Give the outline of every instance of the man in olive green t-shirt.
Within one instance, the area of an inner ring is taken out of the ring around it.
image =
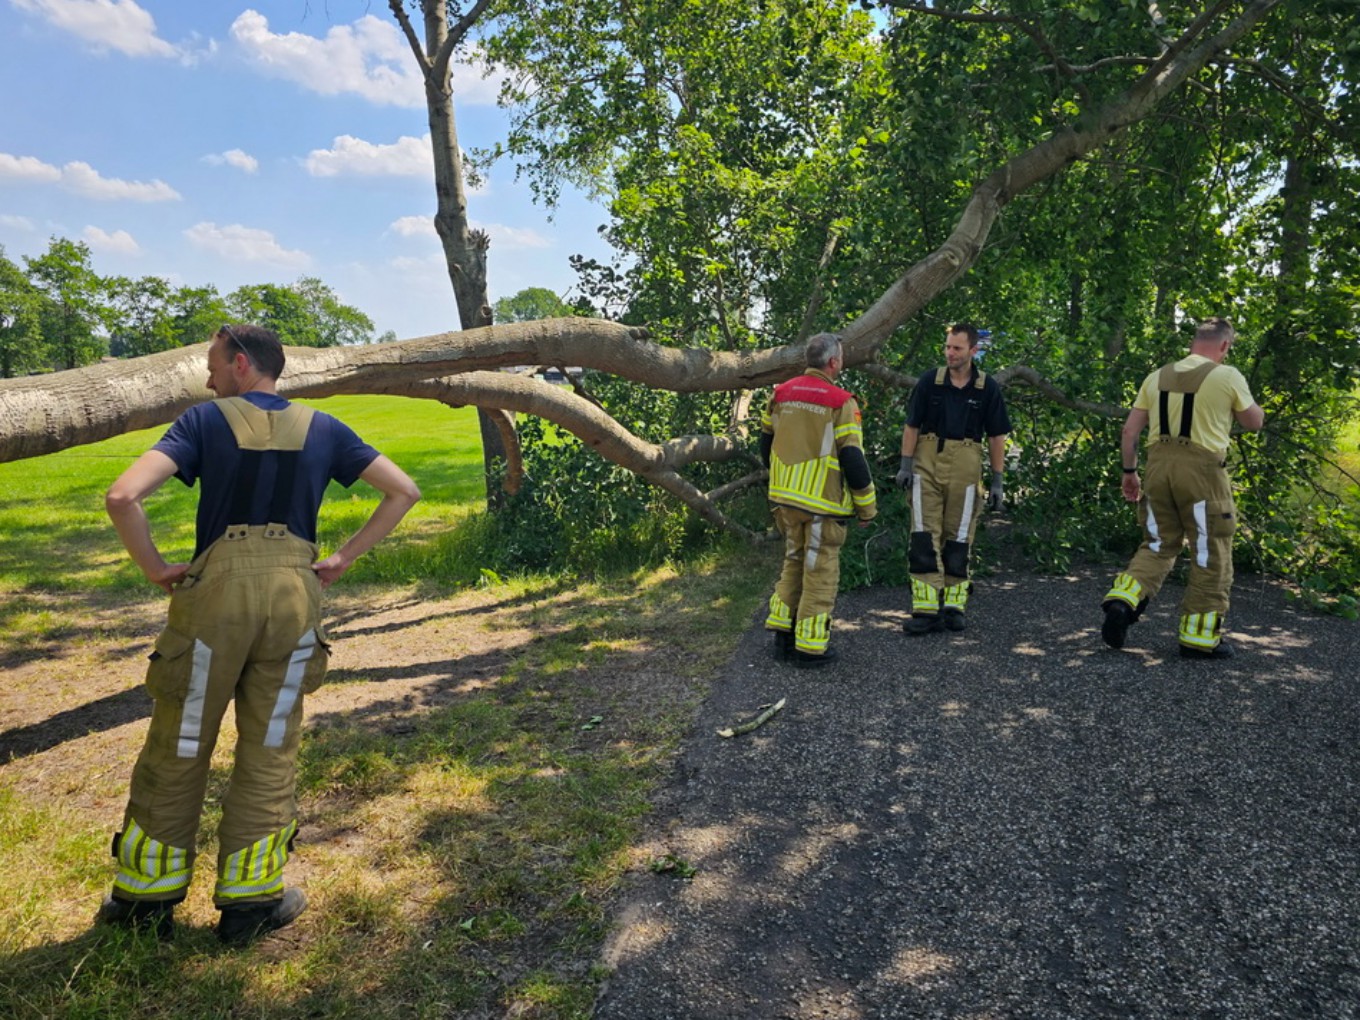
[[[1180,653],[1183,657],[1220,659],[1230,657],[1233,649],[1221,639],[1233,575],[1232,540],[1236,521],[1231,486],[1226,470],[1226,456],[1233,420],[1249,432],[1261,429],[1264,417],[1240,371],[1221,363],[1236,340],[1231,322],[1215,316],[1199,324],[1188,357],[1150,373],[1143,382],[1122,431],[1123,497],[1138,504],[1144,540],[1124,573],[1118,574],[1104,601],[1103,640],[1113,648],[1122,648],[1127,630],[1159,590],[1182,548],[1189,545],[1192,562],[1179,622]],[[1137,465],[1138,438],[1151,423],[1145,488],[1140,481]]]

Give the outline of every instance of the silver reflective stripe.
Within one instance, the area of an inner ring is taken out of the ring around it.
[[[919,476],[914,476],[912,480],[911,494],[912,512],[912,530],[924,532],[921,495],[922,484]]]
[[[1153,552],[1160,552],[1162,544],[1162,539],[1158,527],[1157,519],[1150,503],[1147,503],[1146,528],[1149,537],[1148,544],[1149,550]]]
[[[805,555],[805,569],[810,571],[814,568],[820,546],[822,534],[822,521],[818,519],[813,521],[809,529],[808,542]]]
[[[977,491],[977,486],[969,485],[966,490],[964,507],[958,530],[954,541],[967,542],[971,519],[974,513]]]
[[[193,654],[191,675],[184,704],[177,751],[177,756],[181,758],[195,758],[199,755],[205,700],[212,655],[211,649],[199,640],[195,639]]]
[[[286,674],[273,710],[264,742],[265,747],[282,747],[289,719],[297,702],[306,665],[313,655],[317,641],[315,630],[309,630],[302,638],[290,658]]]
[[[1208,567],[1209,551],[1206,506],[1205,500],[1194,503],[1193,514],[1197,531],[1196,544],[1196,562],[1199,567]]]
[[[820,456],[824,458],[834,457],[835,449],[834,422],[828,422],[824,430],[820,452]]]

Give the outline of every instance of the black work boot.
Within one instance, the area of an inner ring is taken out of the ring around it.
[[[772,655],[775,660],[782,661],[792,657],[794,650],[794,636],[790,631],[773,630]]]
[[[794,665],[799,668],[821,668],[838,660],[839,654],[835,649],[827,648],[822,654],[814,654],[795,649],[793,656]]]
[[[269,932],[283,928],[294,921],[306,908],[306,898],[300,889],[290,887],[285,890],[282,898],[272,902],[223,907],[216,932],[222,942],[232,945],[241,945]]]
[[[172,938],[174,928],[173,911],[179,900],[166,901],[128,900],[109,894],[104,899],[95,916],[95,923],[127,928],[151,931],[162,941]]]
[[[905,633],[911,636],[918,636],[941,631],[943,626],[938,614],[915,614],[902,625]]]
[[[963,610],[947,608],[942,613],[940,618],[942,621],[944,629],[956,632],[962,632],[965,628],[965,615]]]
[[[1111,600],[1103,603],[1104,619],[1101,630],[1102,638],[1110,648],[1119,649],[1124,645],[1128,628],[1136,619],[1133,609],[1120,600]]]
[[[1225,641],[1221,641],[1211,649],[1206,649],[1182,644],[1178,647],[1181,658],[1218,660],[1232,658],[1234,654],[1234,648]]]

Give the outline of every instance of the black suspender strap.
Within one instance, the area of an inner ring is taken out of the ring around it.
[[[228,520],[234,524],[250,524],[255,493],[260,487],[262,474],[267,454],[276,464],[276,471],[267,519],[268,523],[286,524],[294,493],[299,459],[299,451],[270,451],[242,450],[236,483],[232,486],[232,500]]]
[[[1195,392],[1187,392],[1183,397],[1179,434],[1181,438],[1190,439],[1195,397]]]
[[[230,524],[249,524],[251,507],[254,493],[259,485],[261,471],[263,467],[263,451],[253,450],[241,450],[237,475],[232,487],[232,500],[227,519]]]
[[[1169,421],[1169,394],[1167,390],[1163,389],[1159,391],[1159,434],[1162,436],[1170,436]]]
[[[272,451],[277,461],[276,475],[270,510],[269,523],[287,524],[289,510],[292,504],[300,452],[292,450],[286,451]]]

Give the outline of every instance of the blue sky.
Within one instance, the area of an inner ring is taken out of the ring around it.
[[[177,285],[214,285],[224,294],[245,283],[290,283],[304,275],[318,277],[373,319],[377,329],[406,338],[458,328],[456,309],[432,221],[434,201],[426,112],[413,58],[384,3],[375,0],[0,0],[0,167],[0,244],[12,262],[44,252],[52,235],[86,242],[101,275],[164,276]],[[602,259],[608,251],[595,232],[607,217],[602,209],[570,191],[551,218],[503,163],[469,199],[470,218],[491,235],[489,282],[492,300],[538,285],[566,294],[575,282],[567,258],[576,252]],[[495,83],[462,65],[454,74],[459,140],[466,150],[503,138],[506,120],[494,102]]]

